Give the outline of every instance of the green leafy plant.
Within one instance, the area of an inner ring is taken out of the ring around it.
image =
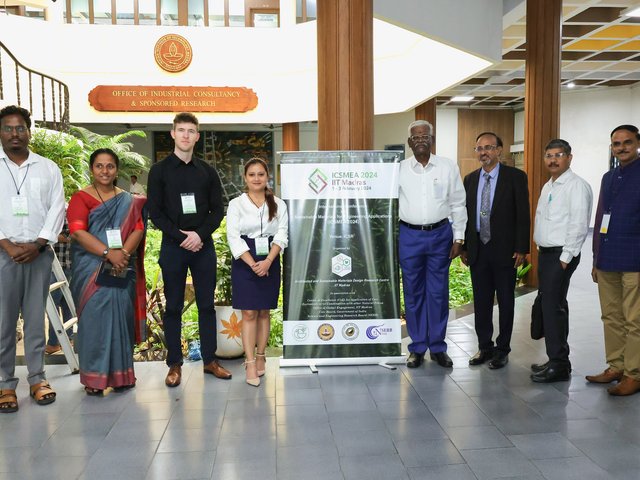
[[[88,184],[89,180],[89,176],[88,167],[83,155],[83,145],[77,138],[68,134],[39,128],[35,128],[31,137],[30,146],[31,150],[36,153],[51,160],[58,165],[63,175],[63,184],[65,195],[67,199],[74,193]]]
[[[114,151],[118,156],[120,161],[119,172],[119,177],[128,179],[130,175],[139,175],[142,171],[147,169],[150,164],[149,158],[132,150],[134,144],[125,140],[134,137],[146,138],[146,132],[139,130],[130,130],[124,133],[111,136],[97,134],[83,127],[71,126],[69,131],[82,142],[84,158],[87,163],[91,153],[100,148],[108,148]]]
[[[459,257],[452,261],[449,273],[449,308],[455,308],[470,303],[473,299],[473,293],[471,279],[469,270],[461,261]]]
[[[232,255],[227,240],[226,217],[222,222],[217,230],[213,234],[213,240],[217,261],[215,301],[216,305],[224,305],[229,306],[232,304],[231,281],[231,273]]]

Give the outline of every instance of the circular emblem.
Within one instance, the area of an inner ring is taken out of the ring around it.
[[[342,330],[342,334],[345,339],[349,341],[355,340],[358,337],[359,333],[359,329],[357,325],[353,323],[348,323],[343,326]]]
[[[308,329],[306,325],[302,324],[298,324],[293,328],[292,333],[295,340],[299,341],[303,341],[307,338],[308,334]]]
[[[320,339],[324,341],[328,341],[332,339],[335,333],[334,327],[327,323],[325,323],[320,325],[317,332]]]
[[[192,48],[188,41],[182,36],[175,34],[169,34],[161,37],[156,43],[154,49],[154,57],[157,64],[166,71],[174,73],[183,71],[190,65],[192,58]]]

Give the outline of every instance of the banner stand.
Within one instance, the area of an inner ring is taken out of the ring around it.
[[[289,225],[289,244],[284,253],[283,286],[283,351],[280,367],[308,366],[315,373],[318,366],[345,365],[379,365],[393,370],[395,364],[405,364],[402,345],[397,244],[399,163],[402,153],[395,151],[324,151],[320,152],[281,152],[281,197],[287,205]]]
[[[339,358],[326,358],[302,359],[298,358],[292,359],[286,359],[280,356],[279,363],[279,367],[295,367],[308,366],[313,373],[318,373],[317,366],[340,366],[347,365],[351,366],[364,365],[375,365],[392,370],[396,369],[395,364],[406,364],[406,354],[401,354],[403,355],[390,357],[386,356],[378,357]]]

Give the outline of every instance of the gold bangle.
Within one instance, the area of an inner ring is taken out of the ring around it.
[[[122,248],[121,247],[121,251],[124,253],[126,257],[130,257],[131,255],[126,249]]]

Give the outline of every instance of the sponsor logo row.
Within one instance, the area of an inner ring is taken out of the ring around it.
[[[381,336],[385,336],[393,332],[393,328],[387,326],[383,323],[379,325],[372,325],[367,327],[364,333],[369,340],[375,340]],[[318,338],[323,341],[329,341],[335,336],[336,330],[332,324],[328,323],[321,323],[315,332]],[[348,341],[354,341],[360,336],[360,328],[354,323],[350,322],[343,325],[341,329],[341,333],[343,338]],[[293,338],[299,342],[304,342],[310,336],[312,329],[304,323],[299,323],[292,329]]]

